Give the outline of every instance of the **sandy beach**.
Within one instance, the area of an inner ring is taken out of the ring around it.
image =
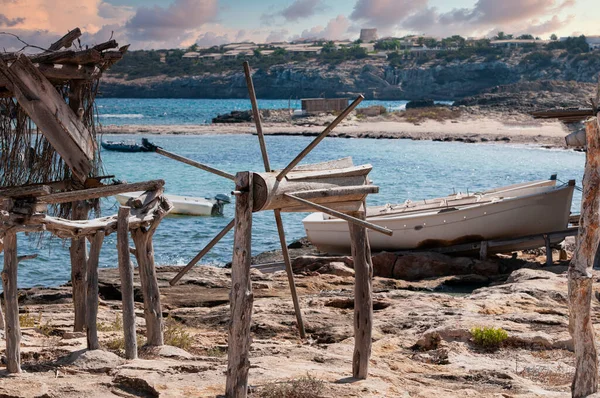
[[[480,142],[489,142],[531,144],[552,147],[565,147],[564,138],[569,132],[565,125],[556,121],[539,121],[525,115],[499,115],[495,117],[462,117],[457,120],[445,121],[428,120],[418,123],[385,120],[381,118],[370,118],[365,121],[351,121],[343,123],[330,133],[330,137],[349,138],[402,139],[445,141],[460,141],[469,143]],[[253,134],[257,131],[252,123],[237,123],[231,124],[184,125],[105,125],[102,130],[104,134],[184,134],[191,135],[214,134]],[[317,135],[324,129],[324,125],[312,124],[302,125],[287,123],[264,123],[263,130],[266,135],[295,135],[310,136]]]

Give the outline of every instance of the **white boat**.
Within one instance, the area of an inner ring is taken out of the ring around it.
[[[208,199],[193,197],[165,194],[165,196],[174,206],[170,213],[173,214],[203,216],[211,216],[222,215],[224,204],[231,202],[226,195],[216,195],[214,199]],[[144,193],[140,191],[114,195],[121,205],[126,205],[129,199],[136,198]]]
[[[555,181],[549,180],[508,186],[463,197],[452,196],[417,202],[410,202],[396,206],[383,206],[367,209],[367,221],[393,230],[393,235],[389,236],[368,230],[371,249],[375,251],[393,251],[448,246],[471,242],[478,242],[486,240],[512,238],[565,230],[568,225],[574,184],[568,184],[557,187]],[[336,254],[349,253],[350,240],[347,222],[321,213],[313,213],[303,220],[308,239],[321,251]],[[497,252],[509,248],[498,248]]]

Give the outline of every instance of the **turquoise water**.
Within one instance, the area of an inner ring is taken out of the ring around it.
[[[356,164],[370,163],[375,167],[370,175],[376,185],[380,185],[380,193],[369,197],[369,204],[399,203],[408,198],[415,199],[436,197],[457,191],[473,191],[536,179],[544,179],[556,172],[562,180],[575,179],[581,184],[585,155],[577,152],[505,145],[483,144],[446,143],[423,141],[326,138],[307,158],[306,162],[316,162],[351,156]],[[233,186],[230,181],[152,153],[126,154],[103,151],[102,155],[106,172],[131,182],[161,178],[165,180],[167,193],[205,197],[232,191]],[[232,173],[243,170],[263,170],[257,137],[249,135],[153,136],[152,140],[166,149]],[[232,203],[226,206],[225,217],[168,217],[162,223],[155,236],[156,264],[185,264],[233,217],[234,207]],[[67,282],[70,277],[68,250],[68,243],[57,239],[44,239],[40,248],[33,239],[19,234],[19,255],[39,253],[38,259],[22,262],[19,268],[19,287],[27,287],[37,285],[53,286]],[[269,136],[266,140],[272,166],[277,169],[284,166],[311,141],[311,137]],[[253,224],[253,254],[279,247],[273,212],[255,214]],[[205,258],[204,263],[220,265],[230,261],[233,233],[229,233]],[[304,236],[301,220],[305,215],[283,213],[284,224],[289,242]],[[117,267],[116,237],[112,235],[105,240],[100,263],[101,267]],[[107,199],[102,202],[103,215],[116,214],[116,200]],[[577,190],[572,209],[578,212],[581,195]],[[115,139],[140,139],[133,136],[116,136]]]
[[[235,110],[248,110],[252,108],[249,100],[237,99],[147,99],[99,98],[97,102],[101,123],[107,125],[122,125],[131,124],[154,125],[179,124],[209,124],[215,116]],[[301,109],[300,100],[259,100],[259,108],[264,109]],[[408,101],[390,101],[364,100],[358,107],[365,107],[375,105],[385,106],[389,110],[396,110],[403,109]]]

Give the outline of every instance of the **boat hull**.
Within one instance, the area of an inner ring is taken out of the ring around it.
[[[388,216],[369,217],[367,221],[393,230],[393,237],[368,230],[368,235],[372,251],[390,251],[416,249],[422,249],[495,239],[509,238],[547,233],[567,229],[574,186],[562,187],[549,187],[544,190],[527,195],[480,204],[470,204],[457,209],[430,209],[414,214],[403,214]],[[304,219],[303,223],[309,240],[321,251],[336,254],[347,254],[350,250],[350,239],[347,222],[337,219],[326,219],[323,213],[313,213]]]
[[[200,216],[210,216],[214,214],[214,209],[217,205],[216,202],[206,199],[181,196],[171,195],[164,195],[173,204],[173,208],[169,214],[189,215]],[[121,205],[125,205],[130,198],[136,198],[144,192],[134,192],[115,195],[116,199]]]

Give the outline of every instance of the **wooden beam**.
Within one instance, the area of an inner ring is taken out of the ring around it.
[[[92,66],[68,65],[40,64],[36,67],[47,79],[52,80],[64,81],[73,80],[91,80],[99,77],[100,71]]]
[[[19,103],[70,168],[75,178],[83,183],[93,168],[92,161],[94,157],[96,148],[94,138],[68,106],[53,86],[35,67],[26,56],[21,56],[8,68],[4,63],[0,61],[0,71],[12,84],[11,88]]]
[[[593,277],[592,273],[600,241],[600,214],[597,200],[600,196],[600,141],[600,128],[597,117],[586,123],[586,133],[587,147],[581,208],[581,218],[576,248],[568,270],[569,315],[569,331],[573,340],[575,357],[575,373],[571,387],[572,397],[578,398],[592,395],[598,391],[598,355],[596,345],[591,306]]]
[[[121,282],[122,310],[123,325],[125,352],[125,359],[137,359],[137,349],[134,296],[134,286],[133,282],[134,276],[133,266],[130,259],[129,244],[129,225],[130,207],[120,207],[118,213],[117,243],[119,271]]]
[[[46,185],[29,185],[25,186],[4,188],[0,188],[0,197],[17,199],[24,198],[34,198],[50,194],[52,189]]]
[[[94,46],[93,49],[100,52],[104,51],[108,49],[117,48],[118,46],[118,42],[117,44],[116,40],[112,39],[112,40],[107,41]]]
[[[355,274],[354,301],[354,337],[355,341],[352,365],[353,377],[357,379],[366,379],[368,376],[368,368],[372,344],[371,340],[372,336],[373,313],[372,290],[372,286],[373,268],[370,247],[366,230],[364,226],[353,223],[349,223],[349,229],[351,240],[351,250],[353,258]],[[365,211],[361,211],[352,214],[358,219],[365,221]]]
[[[99,258],[102,245],[105,235],[103,231],[98,231],[94,236],[91,241],[90,253],[87,265],[87,272],[86,325],[87,347],[90,350],[96,350],[100,348],[97,332],[98,294],[98,274]]]
[[[79,28],[75,28],[55,42],[51,44],[48,50],[53,52],[59,50],[63,48],[69,48],[75,40],[81,37],[82,33]]]
[[[54,204],[65,203],[84,200],[94,199],[111,196],[122,193],[138,191],[146,191],[155,190],[164,186],[164,180],[153,180],[144,182],[107,185],[96,188],[69,191],[50,194],[39,199],[40,203]]]
[[[253,303],[252,283],[250,278],[253,194],[251,190],[253,173],[241,172],[236,175],[236,190],[243,192],[236,199],[234,245],[231,274],[230,317],[228,336],[228,362],[226,382],[226,398],[242,398],[247,396],[248,384],[248,375],[250,366],[249,353],[251,342],[251,336],[250,332]]]
[[[17,237],[15,231],[8,231],[4,236],[4,267],[1,274],[3,286],[6,312],[5,317],[6,360],[7,364],[7,369],[9,373],[21,373],[20,343],[21,339],[21,333],[19,321],[18,299],[17,276],[17,269],[18,265],[17,256]]]

